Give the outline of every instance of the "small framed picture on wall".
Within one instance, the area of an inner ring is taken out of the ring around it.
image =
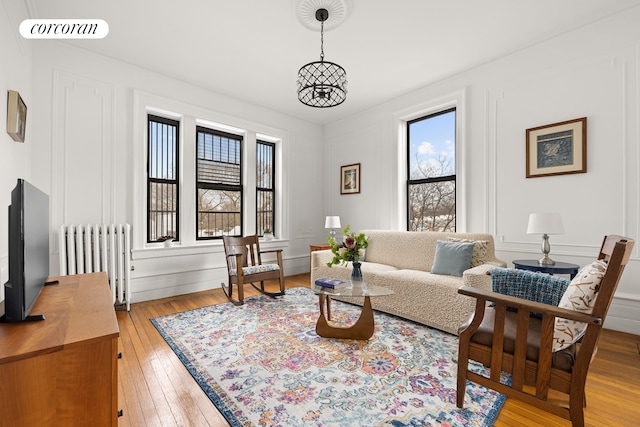
[[[342,166],[341,165],[340,176],[340,186],[341,194],[353,194],[360,193],[360,163]]]
[[[24,142],[26,129],[27,107],[17,91],[9,90],[7,97],[7,120],[6,127],[7,133],[11,136],[14,141],[20,142]]]

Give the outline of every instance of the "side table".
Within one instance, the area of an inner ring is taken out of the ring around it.
[[[580,267],[576,264],[561,262],[557,262],[552,265],[542,265],[538,263],[538,260],[515,260],[513,263],[516,269],[520,269],[541,272],[551,274],[569,274],[572,280],[577,274]]]
[[[310,245],[310,272],[311,270],[311,265],[312,267],[311,258],[311,253],[315,251],[324,250],[328,250],[332,248],[333,247],[329,244],[327,243],[325,244],[320,244]]]

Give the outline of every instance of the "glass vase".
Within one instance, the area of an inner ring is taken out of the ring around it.
[[[353,267],[351,276],[350,280],[352,285],[354,285],[361,286],[363,282],[363,278],[361,268],[361,263],[359,262],[352,262],[352,267]]]

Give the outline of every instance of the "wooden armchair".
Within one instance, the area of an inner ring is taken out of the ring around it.
[[[457,388],[457,407],[463,408],[466,384],[469,380],[564,418],[571,420],[573,426],[584,426],[585,386],[589,366],[596,352],[599,335],[614,294],[634,244],[632,239],[613,235],[605,237],[597,259],[608,262],[591,314],[575,311],[469,287],[461,287],[458,293],[476,298],[475,312],[466,324],[462,325],[459,340]],[[578,342],[565,349],[553,351],[555,317],[583,322],[588,325],[584,334]],[[470,359],[490,368],[490,374],[486,376],[468,370]],[[556,390],[568,395],[568,402],[558,403],[549,397],[550,390]],[[511,385],[500,383],[501,370],[511,374]],[[538,313],[541,317],[531,317],[530,313]]]
[[[228,271],[228,286],[222,282],[222,288],[229,300],[236,305],[242,305],[244,301],[244,285],[248,283],[263,294],[273,297],[285,295],[285,283],[282,262],[282,249],[261,251],[257,234],[252,236],[242,237],[223,236],[223,240]],[[264,281],[271,279],[279,279],[280,292],[265,292]],[[276,263],[262,263],[262,254],[274,253],[276,257]],[[237,286],[237,299],[233,297],[233,284]],[[259,287],[255,284],[260,281]]]

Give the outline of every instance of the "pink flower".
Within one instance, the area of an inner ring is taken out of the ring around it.
[[[347,248],[352,249],[354,248],[356,244],[356,239],[352,236],[350,236],[345,238],[345,246],[346,244]]]

